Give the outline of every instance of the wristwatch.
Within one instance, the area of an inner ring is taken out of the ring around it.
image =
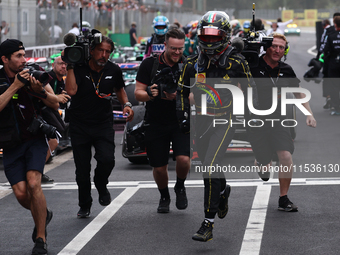
[[[130,102],[126,102],[123,107],[123,108],[128,107],[132,108],[132,104]]]

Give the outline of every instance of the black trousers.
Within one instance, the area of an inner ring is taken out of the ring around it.
[[[94,147],[95,153],[94,157],[97,162],[97,164],[94,170],[94,183],[99,193],[104,192],[110,175],[115,164],[115,160],[114,153],[115,151],[113,123],[106,123],[94,126],[90,126],[71,122],[70,123],[70,133],[74,159],[76,170],[76,180],[78,187],[78,192],[79,206],[82,208],[90,208],[92,204],[91,187],[91,171],[92,147]]]
[[[196,135],[195,140],[197,152],[198,156],[202,163],[202,169],[204,169],[203,177],[204,179],[204,207],[205,217],[210,218],[214,218],[218,210],[220,199],[220,193],[225,188],[226,180],[223,171],[209,171],[209,167],[216,170],[218,166],[222,167],[222,162],[228,147],[235,133],[235,128],[230,126],[231,115],[230,112],[227,116],[223,116],[218,118],[228,120],[228,124],[218,125],[213,126],[213,119],[217,119],[217,117],[205,116],[197,116],[195,126]]]

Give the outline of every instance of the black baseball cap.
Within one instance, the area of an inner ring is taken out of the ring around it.
[[[14,39],[8,39],[1,43],[0,48],[0,64],[4,64],[3,63],[1,59],[2,56],[11,54],[17,51],[21,50],[25,50],[25,49],[22,42],[18,40]]]

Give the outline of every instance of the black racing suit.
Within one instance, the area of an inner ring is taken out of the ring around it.
[[[214,218],[218,210],[220,199],[220,192],[224,190],[226,186],[226,180],[223,172],[219,172],[205,171],[211,167],[222,166],[222,161],[236,129],[231,125],[233,105],[233,98],[231,92],[225,88],[216,88],[214,84],[222,84],[238,86],[239,83],[243,91],[247,91],[247,87],[255,87],[248,65],[243,56],[236,52],[234,48],[229,46],[216,61],[209,61],[208,57],[201,53],[198,55],[189,56],[184,66],[179,82],[179,89],[177,93],[177,109],[180,120],[185,120],[184,115],[189,114],[189,93],[193,93],[197,113],[195,119],[192,124],[190,132],[197,150],[198,156],[202,163],[202,170],[204,178],[204,185],[205,189],[204,202],[205,217],[210,218]],[[201,95],[207,94],[207,115],[202,115]],[[219,119],[228,120],[228,124],[212,126],[214,120]],[[193,86],[189,90],[188,86]]]
[[[328,36],[324,50],[325,55],[329,56],[329,63],[327,72],[327,76],[329,80],[328,84],[330,85],[330,92],[332,105],[338,113],[339,111],[340,113],[340,102],[339,95],[340,89],[339,80],[331,79],[332,78],[339,78],[340,76],[340,30],[332,32],[329,36]]]

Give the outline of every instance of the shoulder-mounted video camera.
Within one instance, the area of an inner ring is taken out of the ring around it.
[[[79,37],[72,33],[66,33],[63,39],[64,43],[68,46],[64,50],[64,56],[62,56],[62,60],[67,63],[74,64],[83,64],[87,62],[90,58],[90,50],[94,48],[98,44],[102,43],[102,35],[99,30],[93,29],[89,32],[83,33],[82,24],[82,8],[80,8],[80,32]]]
[[[241,53],[246,59],[250,67],[254,67],[258,66],[260,49],[262,46],[265,50],[268,48],[272,45],[273,37],[267,36],[262,32],[260,31],[255,31],[255,26],[253,26],[253,30],[249,32],[245,39],[244,37],[243,40],[244,44],[244,48]],[[253,2],[253,24],[255,24],[255,5]]]
[[[180,71],[176,71],[174,74],[170,67],[167,67],[163,69],[158,73],[155,76],[152,80],[151,84],[158,84],[159,94],[162,98],[166,97],[164,93],[164,91],[168,93],[172,93],[176,92],[178,79],[180,75]]]

